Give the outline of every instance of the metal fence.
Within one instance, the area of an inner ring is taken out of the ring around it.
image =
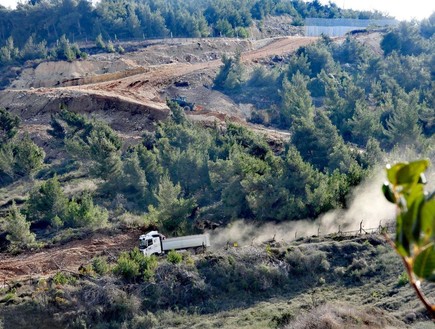
[[[320,224],[318,227],[317,234],[313,236],[320,237],[334,237],[339,236],[348,237],[361,236],[371,234],[390,234],[395,233],[396,227],[394,221],[389,221],[385,224],[380,220],[378,227],[364,228],[364,221],[360,221],[359,228],[355,230],[351,230],[343,231],[341,225],[339,225],[336,231],[331,232],[329,229],[328,232],[322,232],[322,227]],[[301,238],[306,238],[310,236],[302,234],[298,235],[298,232],[295,231],[294,240]]]

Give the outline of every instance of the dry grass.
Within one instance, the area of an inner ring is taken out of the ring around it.
[[[285,328],[288,329],[340,329],[345,328],[350,329],[365,328],[370,329],[393,328],[407,328],[404,324],[380,309],[371,307],[362,309],[352,307],[348,305],[332,304],[327,303],[298,316],[295,320],[290,322]]]

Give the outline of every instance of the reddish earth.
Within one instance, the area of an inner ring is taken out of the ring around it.
[[[120,252],[133,249],[137,244],[137,240],[140,234],[139,230],[132,230],[124,233],[113,235],[107,235],[100,233],[94,234],[90,237],[80,240],[73,241],[63,245],[41,250],[42,251],[26,252],[16,256],[9,256],[2,255],[0,262],[0,286],[11,281],[22,281],[31,278],[38,278],[52,275],[61,270],[66,270],[74,272],[78,272],[79,265],[87,265],[95,256],[107,256],[114,259]]]
[[[158,95],[159,90],[169,85],[181,77],[200,71],[208,70],[217,68],[222,64],[221,60],[213,60],[213,61],[194,63],[175,63],[155,66],[150,68],[145,72],[114,81],[111,81],[69,88],[85,92],[94,93],[110,96],[122,97],[133,102],[138,102],[152,106],[151,103],[161,103],[161,101],[155,99]],[[318,38],[310,37],[286,37],[276,39],[260,49],[252,50],[242,53],[242,62],[248,62],[275,55],[282,55],[296,50],[300,47],[314,42]]]
[[[58,111],[61,104],[66,105],[70,110],[83,113],[90,113],[97,118],[106,120],[116,130],[126,134],[135,135],[134,131],[141,132],[145,129],[151,129],[155,121],[165,118],[168,114],[165,98],[162,94],[163,90],[178,80],[183,78],[187,79],[194,74],[212,76],[222,63],[220,59],[203,59],[192,63],[185,61],[175,62],[168,64],[146,65],[138,65],[139,59],[130,55],[136,61],[124,59],[123,63],[129,63],[130,68],[108,73],[63,80],[60,85],[79,84],[74,86],[35,88],[17,90],[13,88],[0,92],[0,105],[20,115],[24,124],[47,124],[52,113]],[[282,55],[293,52],[302,46],[315,42],[318,38],[308,37],[283,37],[263,41],[260,45],[256,44],[257,49],[242,49],[242,61],[246,63],[253,62],[276,55]],[[219,113],[230,113],[244,120],[240,113],[235,113],[234,108],[238,105],[225,102],[219,104]],[[225,96],[214,93],[209,93],[202,98],[208,98],[206,104],[217,104],[216,99]],[[203,116],[221,119],[216,110],[207,106]],[[43,73],[39,73],[38,84],[50,75],[48,71]],[[158,48],[152,54],[146,52],[146,56],[151,56],[162,49]],[[249,48],[249,43],[244,42],[244,47]],[[84,62],[83,66],[88,67],[89,63]],[[230,44],[234,49],[236,45]]]

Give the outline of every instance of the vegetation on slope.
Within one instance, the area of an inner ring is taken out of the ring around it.
[[[171,103],[173,113],[172,118],[158,124],[155,132],[145,134],[141,143],[125,148],[116,133],[104,123],[87,119],[78,114],[63,110],[52,118],[52,129],[48,132],[52,135],[51,148],[67,151],[63,159],[56,159],[57,163],[47,163],[36,175],[40,180],[36,182],[21,210],[35,226],[54,232],[70,227],[100,227],[105,224],[110,211],[110,223],[117,226],[124,213],[144,214],[141,224],[156,225],[166,234],[184,234],[195,231],[202,221],[210,219],[224,223],[240,218],[263,221],[283,221],[309,217],[314,218],[324,211],[346,205],[346,194],[351,186],[358,184],[371,164],[368,155],[361,155],[348,148],[344,149],[353,163],[351,170],[341,170],[337,166],[322,172],[304,160],[294,145],[289,145],[278,153],[274,153],[269,145],[259,136],[242,127],[229,123],[224,131],[218,128],[203,128],[187,121],[181,108]],[[95,180],[96,190],[68,196],[62,190],[61,181],[69,180],[74,171]],[[2,182],[2,186],[6,188],[19,177]],[[0,172],[5,175],[8,167],[3,166]]]
[[[293,143],[303,158],[321,171],[332,170],[339,165],[350,169],[352,162],[343,151],[344,143],[353,143],[358,147],[372,150],[379,148],[387,152],[398,146],[408,146],[424,153],[433,145],[434,124],[435,120],[433,84],[433,52],[435,45],[432,35],[422,28],[427,25],[403,22],[396,28],[385,34],[381,42],[383,54],[379,54],[349,35],[342,43],[337,43],[326,37],[314,45],[300,48],[297,53],[286,58],[279,58],[270,62],[271,71],[260,65],[252,69],[242,66],[239,56],[223,58],[223,65],[215,80],[215,88],[226,93],[237,102],[254,103],[257,109],[250,118],[252,122],[291,130]]]
[[[80,276],[65,272],[60,272],[49,280],[42,279],[29,285],[9,287],[3,290],[0,302],[10,306],[1,308],[5,326],[31,327],[33,317],[18,318],[12,315],[19,311],[41,317],[41,328],[58,327],[86,328],[93,326],[100,328],[160,328],[189,326],[207,328],[216,326],[250,328],[306,328],[308,322],[316,328],[322,323],[340,323],[345,327],[383,328],[388,325],[398,328],[405,327],[405,322],[427,319],[423,309],[413,302],[412,293],[400,278],[402,272],[399,257],[394,257],[391,248],[379,237],[369,236],[342,242],[339,237],[331,240],[301,240],[290,245],[273,244],[254,247],[236,248],[208,253],[202,256],[183,255],[181,262],[161,259],[157,263],[135,252],[121,256],[116,264],[105,264],[101,258],[96,259],[93,264],[83,269]],[[313,319],[311,313],[322,309],[330,316]],[[232,323],[235,312],[246,314]],[[267,302],[272,299],[276,302],[274,307]],[[113,274],[107,274],[108,268],[113,269]],[[268,312],[263,312],[260,308],[268,308]],[[364,308],[365,304],[376,305]],[[57,313],[57,317],[48,316]],[[430,296],[434,293],[431,287]]]
[[[281,67],[282,72],[274,71],[267,73],[262,67],[256,68],[247,79],[239,56],[223,58],[224,65],[215,79],[216,87],[234,97],[248,98],[260,95],[275,95],[267,108],[257,110],[257,121],[291,130],[291,142],[275,152],[263,139],[245,128],[228,122],[225,127],[203,128],[187,120],[182,109],[171,102],[172,118],[158,124],[154,132],[144,132],[142,141],[136,145],[125,146],[117,134],[106,124],[63,109],[52,117],[49,133],[52,137],[48,147],[61,158],[48,160],[41,169],[44,153],[25,136],[21,139],[16,136],[18,120],[2,109],[3,143],[1,147],[0,182],[5,189],[13,183],[35,174],[38,179],[21,210],[33,227],[46,228],[55,234],[66,228],[99,227],[109,224],[118,225],[125,214],[132,213],[143,217],[140,222],[145,225],[155,225],[165,233],[178,235],[196,231],[202,222],[210,220],[224,224],[240,218],[261,221],[286,221],[304,218],[314,218],[330,209],[346,207],[350,188],[357,185],[390,150],[399,147],[412,148],[430,157],[432,153],[434,112],[430,62],[433,40],[420,33],[419,27],[404,23],[384,36],[382,44],[385,49],[389,33],[398,34],[401,43],[414,44],[414,56],[399,48],[390,54],[377,55],[349,36],[341,45],[324,38],[317,44],[302,48]],[[62,185],[78,176],[91,178],[95,188],[68,196],[62,190]]]

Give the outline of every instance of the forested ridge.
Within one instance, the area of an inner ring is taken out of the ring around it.
[[[260,66],[253,69],[242,66],[239,55],[223,58],[224,65],[215,80],[215,88],[221,90],[238,101],[250,99],[256,100],[257,110],[250,120],[254,122],[291,130],[294,134],[293,141],[296,147],[303,148],[301,141],[311,134],[320,134],[322,130],[333,129],[328,134],[346,142],[350,142],[364,148],[370,140],[376,140],[384,150],[390,151],[396,145],[410,145],[421,151],[428,145],[425,140],[434,134],[434,100],[433,96],[434,62],[434,48],[435,14],[429,19],[418,24],[406,22],[400,23],[397,28],[387,31],[380,41],[381,55],[372,48],[362,44],[357,38],[348,36],[343,42],[338,43],[327,37],[323,37],[317,44],[300,48],[295,55],[290,56],[283,65],[275,63],[267,68]],[[307,150],[299,149],[305,159],[309,156]],[[322,171],[327,164],[318,165],[314,163]],[[311,150],[314,144],[306,147]],[[332,142],[335,146],[340,143]]]
[[[37,58],[45,58],[71,60],[85,56],[75,44],[80,41],[97,41],[97,45],[101,47],[103,40],[109,43],[108,50],[113,51],[123,49],[115,49],[112,44],[119,40],[176,37],[249,37],[249,29],[255,20],[260,21],[268,15],[288,15],[292,17],[294,25],[303,25],[304,17],[351,18],[380,18],[385,16],[378,12],[367,12],[341,9],[334,4],[322,5],[319,1],[307,2],[299,0],[288,1],[280,0],[255,0],[243,1],[227,0],[213,1],[209,0],[193,1],[164,1],[102,0],[94,6],[87,0],[33,1],[26,3],[20,3],[14,11],[0,6],[0,66]]]

